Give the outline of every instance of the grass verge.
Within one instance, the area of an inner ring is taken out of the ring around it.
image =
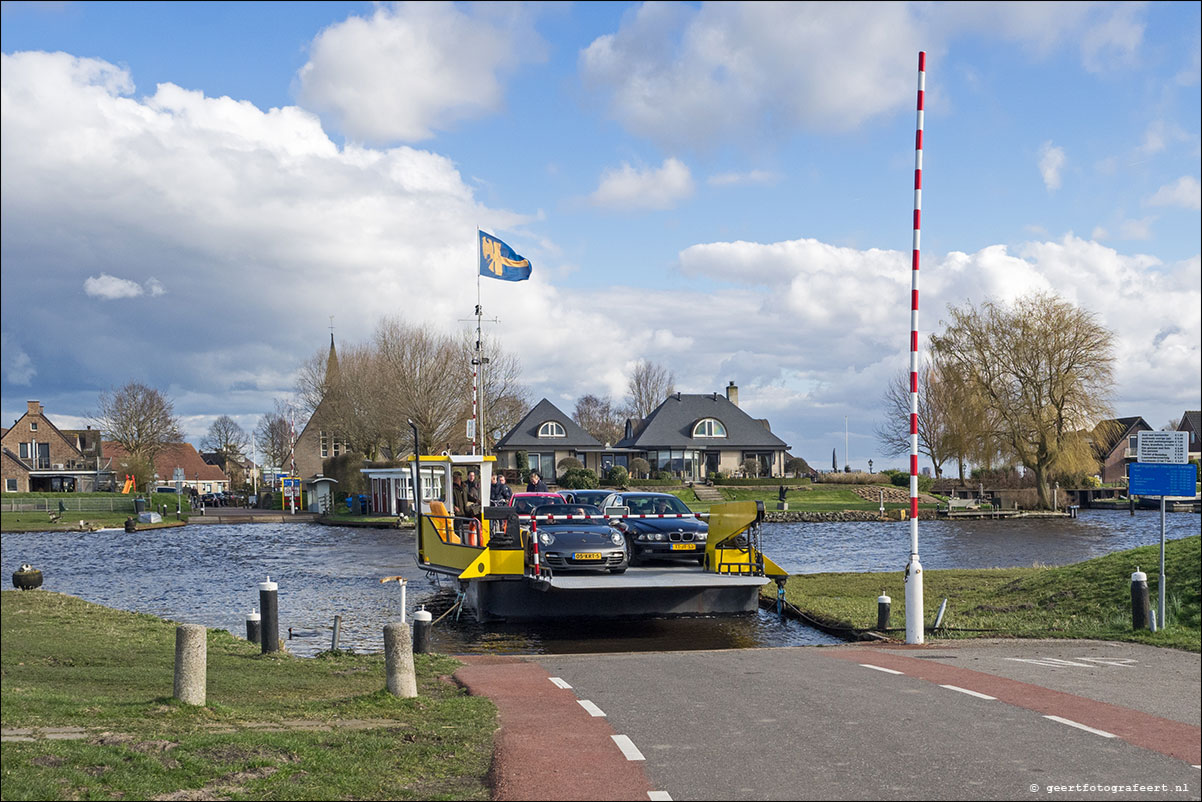
[[[880,506],[879,501],[869,501],[858,495],[849,486],[821,485],[790,487],[786,497],[790,511],[813,512],[836,512],[849,510],[878,511]],[[724,497],[724,502],[737,501],[763,501],[767,510],[773,510],[779,499],[777,486],[767,487],[744,487],[716,486]],[[691,488],[665,490],[677,496],[696,512],[707,512],[711,508],[711,503],[699,501]],[[885,502],[885,510],[909,509],[908,501],[904,503]],[[936,508],[936,504],[924,504],[920,508]]]
[[[383,656],[337,652],[306,660],[285,654],[262,656],[258,647],[217,629],[208,631],[207,706],[183,706],[172,700],[175,624],[154,617],[114,610],[56,593],[4,591],[0,596],[0,723],[4,728],[87,727],[86,739],[2,743],[3,799],[215,799],[486,799],[496,708],[486,699],[468,696],[443,678],[459,665],[454,659],[433,655],[416,655],[420,697],[402,700],[385,693]]]
[[[1169,627],[1155,634],[1131,629],[1130,576],[1137,566],[1147,573],[1154,610],[1158,593],[1159,545],[1145,546],[1066,566],[967,570],[924,570],[925,615],[929,626],[943,597],[949,600],[942,631],[927,634],[929,638],[984,637],[1033,637],[1084,638],[1131,641],[1202,652],[1202,596],[1200,536],[1169,541],[1166,546],[1166,609]],[[819,621],[866,631],[876,626],[877,598],[882,592],[892,598],[892,625],[905,626],[904,572],[885,573],[829,573],[790,577],[786,586],[786,600]]]

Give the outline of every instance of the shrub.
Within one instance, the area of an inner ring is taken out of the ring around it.
[[[825,482],[842,484],[874,484],[880,481],[880,474],[871,474],[864,472],[846,472],[840,473],[823,474],[823,479]]]
[[[910,474],[898,471],[893,473],[891,480],[892,485],[908,488],[910,483]],[[918,491],[924,493],[930,491],[934,481],[932,477],[920,475],[918,478]]]
[[[614,485],[621,486],[625,485],[629,477],[629,473],[626,468],[620,465],[613,465],[606,474],[607,481]]]
[[[741,467],[745,475],[752,478],[755,478],[759,476],[760,468],[760,464],[759,460],[753,458],[749,458],[742,463]]]
[[[725,474],[721,471],[715,471],[708,476],[714,482],[719,482],[723,481],[727,478]]]
[[[578,469],[583,469],[584,465],[577,459],[573,457],[566,457],[557,462],[557,473],[564,473]]]
[[[671,471],[664,470],[658,472],[655,477],[655,478],[659,480],[664,481],[672,480],[676,478]]]
[[[785,472],[800,476],[804,474],[809,474],[811,469],[806,460],[800,457],[792,457],[785,462]]]
[[[520,482],[524,484],[529,482],[530,475],[530,471],[527,452],[518,450],[515,454],[515,467],[520,478]]]
[[[647,478],[650,471],[650,464],[645,458],[637,457],[629,461],[629,471],[631,475],[637,478]]]
[[[562,487],[570,489],[588,489],[597,488],[599,484],[598,478],[595,472],[581,467],[569,469],[558,477],[557,484]]]
[[[364,462],[362,455],[352,452],[348,452],[322,461],[323,475],[336,479],[338,489],[346,493],[359,494],[367,492],[367,485],[364,475],[360,472]]]

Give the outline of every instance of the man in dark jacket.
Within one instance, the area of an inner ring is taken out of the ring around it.
[[[526,492],[541,492],[545,493],[549,491],[547,486],[537,471],[531,471],[530,476],[530,480],[526,488]]]
[[[452,498],[453,506],[453,515],[458,518],[466,516],[468,500],[467,497],[467,489],[463,481],[462,472],[456,471],[453,476]]]

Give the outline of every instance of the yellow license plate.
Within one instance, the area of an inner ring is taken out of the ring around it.
[[[598,560],[602,559],[602,554],[593,552],[579,552],[573,554],[573,560]]]
[[[678,551],[695,550],[697,544],[691,543],[681,543],[677,544],[671,544],[671,550]]]

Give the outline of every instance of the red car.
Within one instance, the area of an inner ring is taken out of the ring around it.
[[[534,508],[551,504],[566,504],[566,500],[560,495],[556,493],[526,492],[512,494],[508,505],[515,508],[519,515],[529,515]]]

